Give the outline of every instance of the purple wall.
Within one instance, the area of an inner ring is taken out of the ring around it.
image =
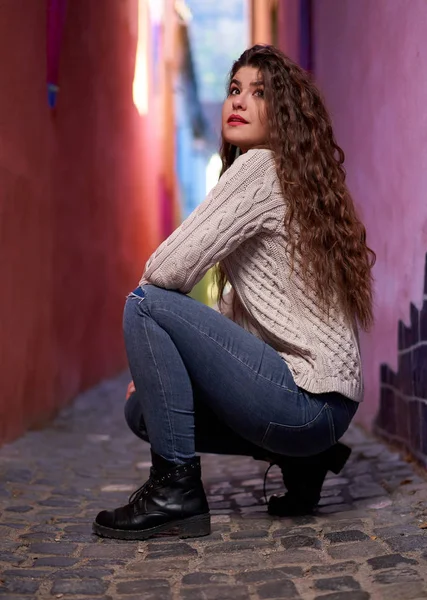
[[[374,273],[376,281],[376,324],[372,332],[362,338],[366,387],[365,401],[358,418],[370,427],[378,412],[380,393],[380,366],[385,363],[394,371],[398,371],[398,320],[410,325],[410,302],[418,309],[422,308],[424,288],[424,264],[427,241],[427,40],[426,32],[427,4],[424,0],[356,0],[323,0],[314,4],[314,31],[316,76],[332,114],[338,141],[345,151],[349,185],[367,226],[369,243],[377,253],[377,263]],[[410,432],[402,432],[400,438],[412,447]],[[387,413],[387,401],[383,399],[381,411]],[[424,390],[421,401],[427,403],[427,395]],[[413,379],[420,376],[419,372],[407,376]],[[401,411],[409,412],[409,405]]]
[[[278,21],[279,25],[279,33],[278,40],[280,49],[294,61],[300,62],[301,24],[301,0],[281,0],[279,7]]]

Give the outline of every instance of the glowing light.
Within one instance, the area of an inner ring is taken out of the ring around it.
[[[148,0],[149,2],[150,12],[151,18],[154,22],[158,24],[162,22],[164,18],[165,10],[165,4],[164,0]]]
[[[213,187],[217,184],[222,166],[222,162],[218,153],[214,153],[211,157],[206,168],[206,193],[208,194]],[[208,279],[207,281],[206,292],[207,297],[209,305],[211,305],[217,302],[219,290],[212,270],[210,270],[207,275]]]
[[[133,86],[133,101],[140,115],[146,115],[148,112],[148,100],[149,96],[148,83],[148,8],[146,0],[138,0],[138,23],[137,46]]]
[[[222,162],[220,157],[218,153],[213,154],[208,163],[206,170],[206,194],[215,186],[218,181],[220,172],[222,167]]]

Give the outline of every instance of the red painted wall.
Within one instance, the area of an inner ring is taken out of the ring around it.
[[[81,390],[125,367],[121,327],[122,309],[126,293],[137,283],[147,257],[158,242],[157,176],[156,149],[145,119],[141,118],[133,104],[132,91],[136,45],[137,0],[69,0],[61,57],[58,105],[54,113],[48,109],[46,89],[46,7],[44,1],[4,0],[0,7],[0,195],[0,382],[0,443],[15,437],[29,427],[41,425]]]

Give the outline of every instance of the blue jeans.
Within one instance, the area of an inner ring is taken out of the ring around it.
[[[297,386],[286,363],[274,349],[221,314],[183,294],[146,284],[128,295],[124,312],[124,335],[129,364],[136,391],[126,405],[126,418],[132,430],[143,439],[148,439],[154,452],[172,462],[181,463],[194,456],[196,451],[252,454],[258,449],[290,456],[311,456],[329,448],[343,435],[356,411],[358,404],[337,393],[311,394]]]

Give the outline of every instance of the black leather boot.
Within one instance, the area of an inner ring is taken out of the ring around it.
[[[93,524],[93,532],[103,537],[132,540],[143,540],[157,536],[176,536],[181,538],[205,536],[211,533],[209,508],[201,479],[200,459],[196,457],[183,464],[171,463],[152,452],[152,466],[148,481],[129,498],[129,504],[111,511],[103,511],[98,514]]]
[[[292,516],[312,514],[317,506],[321,496],[321,490],[328,471],[338,474],[343,468],[351,453],[351,449],[342,443],[337,443],[326,451],[310,457],[289,457],[277,455],[271,455],[263,458],[268,460],[271,465],[277,465],[281,469],[284,483],[287,489],[287,493],[283,495],[272,495],[268,502],[268,513],[273,516]],[[261,459],[261,454],[253,458]]]
[[[299,458],[293,457],[284,457],[276,463],[281,470],[285,486],[288,490],[286,494],[279,496],[273,495],[268,501],[268,514],[275,516],[291,516],[312,514],[317,506],[321,496],[321,490],[328,471],[338,474],[343,468],[351,453],[351,449],[343,444],[338,443],[327,450],[315,456]]]

